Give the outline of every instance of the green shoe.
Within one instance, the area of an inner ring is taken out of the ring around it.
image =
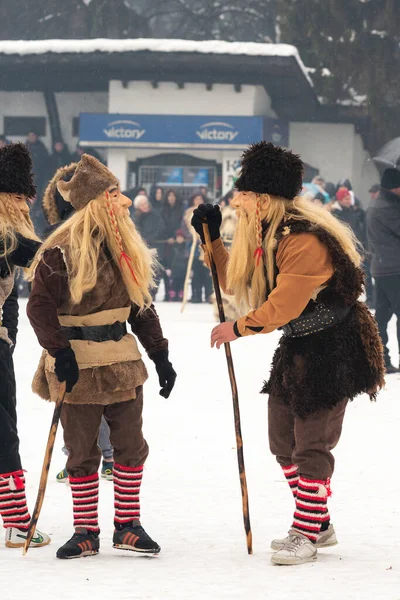
[[[113,479],[113,468],[114,462],[109,462],[103,461],[102,465],[101,474],[101,478],[110,481],[114,480]]]
[[[65,483],[68,479],[68,474],[66,470],[66,468],[64,468],[57,474],[56,478],[57,482],[61,483]]]

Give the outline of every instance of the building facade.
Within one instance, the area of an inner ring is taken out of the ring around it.
[[[328,114],[320,105],[305,68],[295,48],[286,45],[168,40],[46,40],[39,42],[0,42],[0,114],[4,135],[13,140],[24,139],[30,128],[36,127],[49,148],[56,137],[61,137],[72,150],[77,144],[98,149],[118,176],[124,189],[145,186],[149,191],[153,185],[177,188],[186,197],[199,187],[205,187],[211,198],[217,198],[230,190],[237,172],[241,153],[249,143],[265,139],[287,146],[299,153],[308,166],[307,178],[318,172],[326,179],[335,183],[340,179],[350,178],[357,196],[366,201],[370,185],[378,180],[378,174],[369,156],[359,119],[353,115]]]

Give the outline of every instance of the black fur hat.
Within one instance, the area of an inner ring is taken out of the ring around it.
[[[303,164],[299,156],[291,152],[269,142],[263,141],[249,145],[251,146],[243,153],[241,162],[242,166],[241,173],[235,184],[237,191],[249,191],[260,194],[268,194],[281,197],[288,199],[293,199],[300,191],[302,187],[302,181],[304,169]]]
[[[0,192],[5,193],[20,194],[32,199],[36,194],[36,188],[33,182],[32,166],[32,162],[30,154],[28,150],[24,144],[20,143],[12,143],[0,149]]]

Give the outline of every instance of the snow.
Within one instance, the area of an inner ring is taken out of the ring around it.
[[[145,388],[144,430],[150,446],[150,455],[146,465],[142,497],[142,521],[147,530],[162,546],[159,557],[149,558],[114,550],[111,546],[113,509],[112,482],[100,481],[101,552],[98,556],[72,561],[60,561],[55,558],[55,551],[72,533],[70,488],[55,481],[55,475],[64,465],[61,435],[59,431],[39,527],[52,535],[52,545],[41,549],[31,549],[24,559],[19,551],[0,546],[0,598],[6,600],[22,597],[32,600],[75,600],[89,595],[97,600],[169,599],[288,600],[336,600],[344,598],[370,600],[400,600],[400,560],[398,551],[399,487],[395,473],[398,451],[400,377],[388,377],[387,388],[374,404],[362,396],[348,407],[342,438],[336,451],[337,464],[330,507],[340,544],[336,547],[320,551],[318,562],[297,567],[274,567],[270,562],[270,539],[285,534],[291,522],[293,499],[277,465],[268,448],[267,398],[258,393],[267,372],[279,334],[241,339],[232,344],[240,398],[254,550],[252,557],[247,555],[241,511],[241,498],[237,467],[231,397],[224,353],[209,349],[209,333],[214,324],[212,309],[209,305],[188,305],[182,316],[177,305],[157,304],[165,332],[170,339],[171,358],[178,373],[177,387],[168,401],[160,397],[154,367],[149,363],[150,379]],[[34,504],[53,406],[34,396],[30,390],[30,383],[40,352],[25,315],[25,301],[22,301],[19,340],[15,354],[21,451],[28,484],[29,506]],[[393,362],[397,361],[395,325],[392,321],[390,328]]]
[[[285,44],[242,42],[229,42],[217,40],[199,41],[190,40],[141,38],[137,39],[107,39],[100,38],[79,40],[63,39],[33,40],[0,40],[0,54],[35,55],[50,53],[91,53],[95,52],[110,53],[133,52],[145,51],[167,53],[192,52],[204,54],[229,55],[235,56],[240,55],[270,57],[294,57],[312,87],[313,84],[296,47],[291,45]]]

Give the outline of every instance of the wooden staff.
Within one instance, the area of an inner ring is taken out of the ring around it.
[[[249,554],[252,554],[252,535],[249,512],[248,491],[246,478],[243,449],[238,392],[231,350],[229,342],[224,344],[232,393],[237,452],[240,481],[242,496],[242,504],[244,525],[246,536],[247,549]],[[211,271],[218,309],[220,324],[226,321],[221,293],[216,266],[214,262],[212,244],[207,223],[203,223],[203,231],[210,262]]]
[[[36,504],[32,515],[28,530],[27,537],[23,550],[23,555],[25,556],[28,550],[35,531],[40,514],[44,499],[52,455],[55,442],[58,425],[66,392],[66,384],[64,381],[60,386],[58,395],[55,406],[49,434],[44,458]]]
[[[187,302],[188,296],[188,291],[190,276],[193,264],[196,246],[197,242],[197,237],[195,233],[193,236],[193,240],[190,251],[185,279],[184,285],[182,306],[181,307],[181,313],[183,312]]]

